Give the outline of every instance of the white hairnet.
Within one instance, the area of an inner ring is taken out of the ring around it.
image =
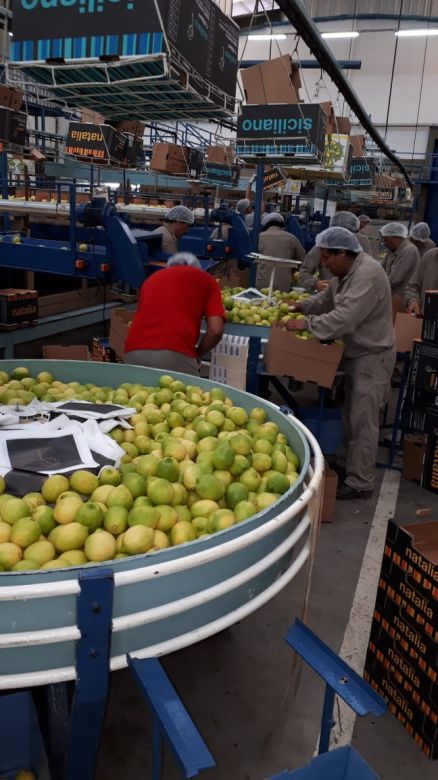
[[[236,205],[236,211],[243,215],[244,215],[247,209],[249,208],[250,204],[250,200],[246,198],[239,200]]]
[[[414,240],[421,242],[426,242],[430,237],[430,229],[427,223],[421,222],[415,225],[411,228],[410,235]]]
[[[369,223],[370,221],[370,220],[369,216],[365,214],[361,214],[358,218],[360,223]]]
[[[343,250],[358,253],[362,251],[362,247],[357,238],[352,232],[342,227],[330,227],[316,236],[316,245],[318,248]]]
[[[166,216],[166,220],[170,222],[182,222],[190,224],[190,225],[194,223],[194,217],[192,212],[188,208],[184,206],[179,205],[174,207],[169,210]]]
[[[261,227],[265,228],[272,224],[284,225],[285,223],[283,216],[277,212],[273,212],[264,214],[261,220]]]
[[[386,237],[396,237],[405,238],[408,236],[408,232],[407,227],[403,224],[399,222],[391,222],[384,225],[380,230],[381,236]]]
[[[167,263],[167,267],[178,266],[189,266],[203,270],[202,269],[201,263],[195,255],[189,252],[180,252],[173,255],[168,259]]]
[[[330,227],[340,227],[350,231],[350,232],[357,233],[360,228],[360,224],[359,220],[352,212],[346,211],[339,211],[333,215],[330,221]]]

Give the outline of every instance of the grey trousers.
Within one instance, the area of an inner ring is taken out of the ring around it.
[[[342,417],[343,431],[342,443],[337,455],[338,462],[346,471],[345,483],[353,489],[363,491],[372,491],[374,486],[374,473],[378,447],[380,410],[387,397],[390,387],[390,381],[394,368],[396,356],[394,348],[375,354],[371,354],[358,358],[345,360],[345,398]]]
[[[199,369],[196,359],[181,353],[168,350],[133,350],[124,354],[124,363],[128,364],[137,365],[159,369],[165,371],[174,371],[199,376]]]

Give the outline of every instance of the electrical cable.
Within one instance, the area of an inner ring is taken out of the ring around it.
[[[426,62],[427,56],[429,39],[426,35],[421,76],[419,96],[416,119],[414,136],[412,153],[411,162],[414,162],[415,151],[418,129],[422,98],[424,82]],[[430,18],[432,11],[432,0],[429,0],[428,29],[430,28]]]
[[[395,35],[395,41],[394,54],[391,73],[389,93],[385,126],[385,135],[384,137],[386,142],[387,137],[390,111],[392,95],[395,72],[396,61],[397,57],[399,36]],[[398,21],[397,31],[400,31],[402,16],[404,0],[401,0]]]

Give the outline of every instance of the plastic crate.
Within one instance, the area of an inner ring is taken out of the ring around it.
[[[274,776],[269,780],[379,780],[378,776],[357,752],[349,746],[336,749],[318,756],[313,759],[309,764],[299,769],[289,772],[287,771]]]
[[[36,712],[31,694],[26,690],[25,692],[0,696],[0,722],[2,726],[0,733],[0,776],[8,780],[14,780],[16,773],[22,768],[33,772],[37,780],[51,780],[46,754]]]

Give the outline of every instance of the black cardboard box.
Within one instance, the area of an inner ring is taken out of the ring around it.
[[[438,493],[438,434],[434,430],[428,433],[421,484],[422,487],[434,493]]]
[[[422,333],[422,339],[430,344],[438,345],[438,290],[431,290],[426,291],[424,307],[424,315]]]
[[[38,317],[38,294],[36,290],[20,289],[14,288],[0,289],[0,323],[6,325],[18,324],[36,320]]]
[[[419,340],[415,340],[413,344],[409,374],[409,384],[410,386],[438,393],[438,346],[427,344]]]

